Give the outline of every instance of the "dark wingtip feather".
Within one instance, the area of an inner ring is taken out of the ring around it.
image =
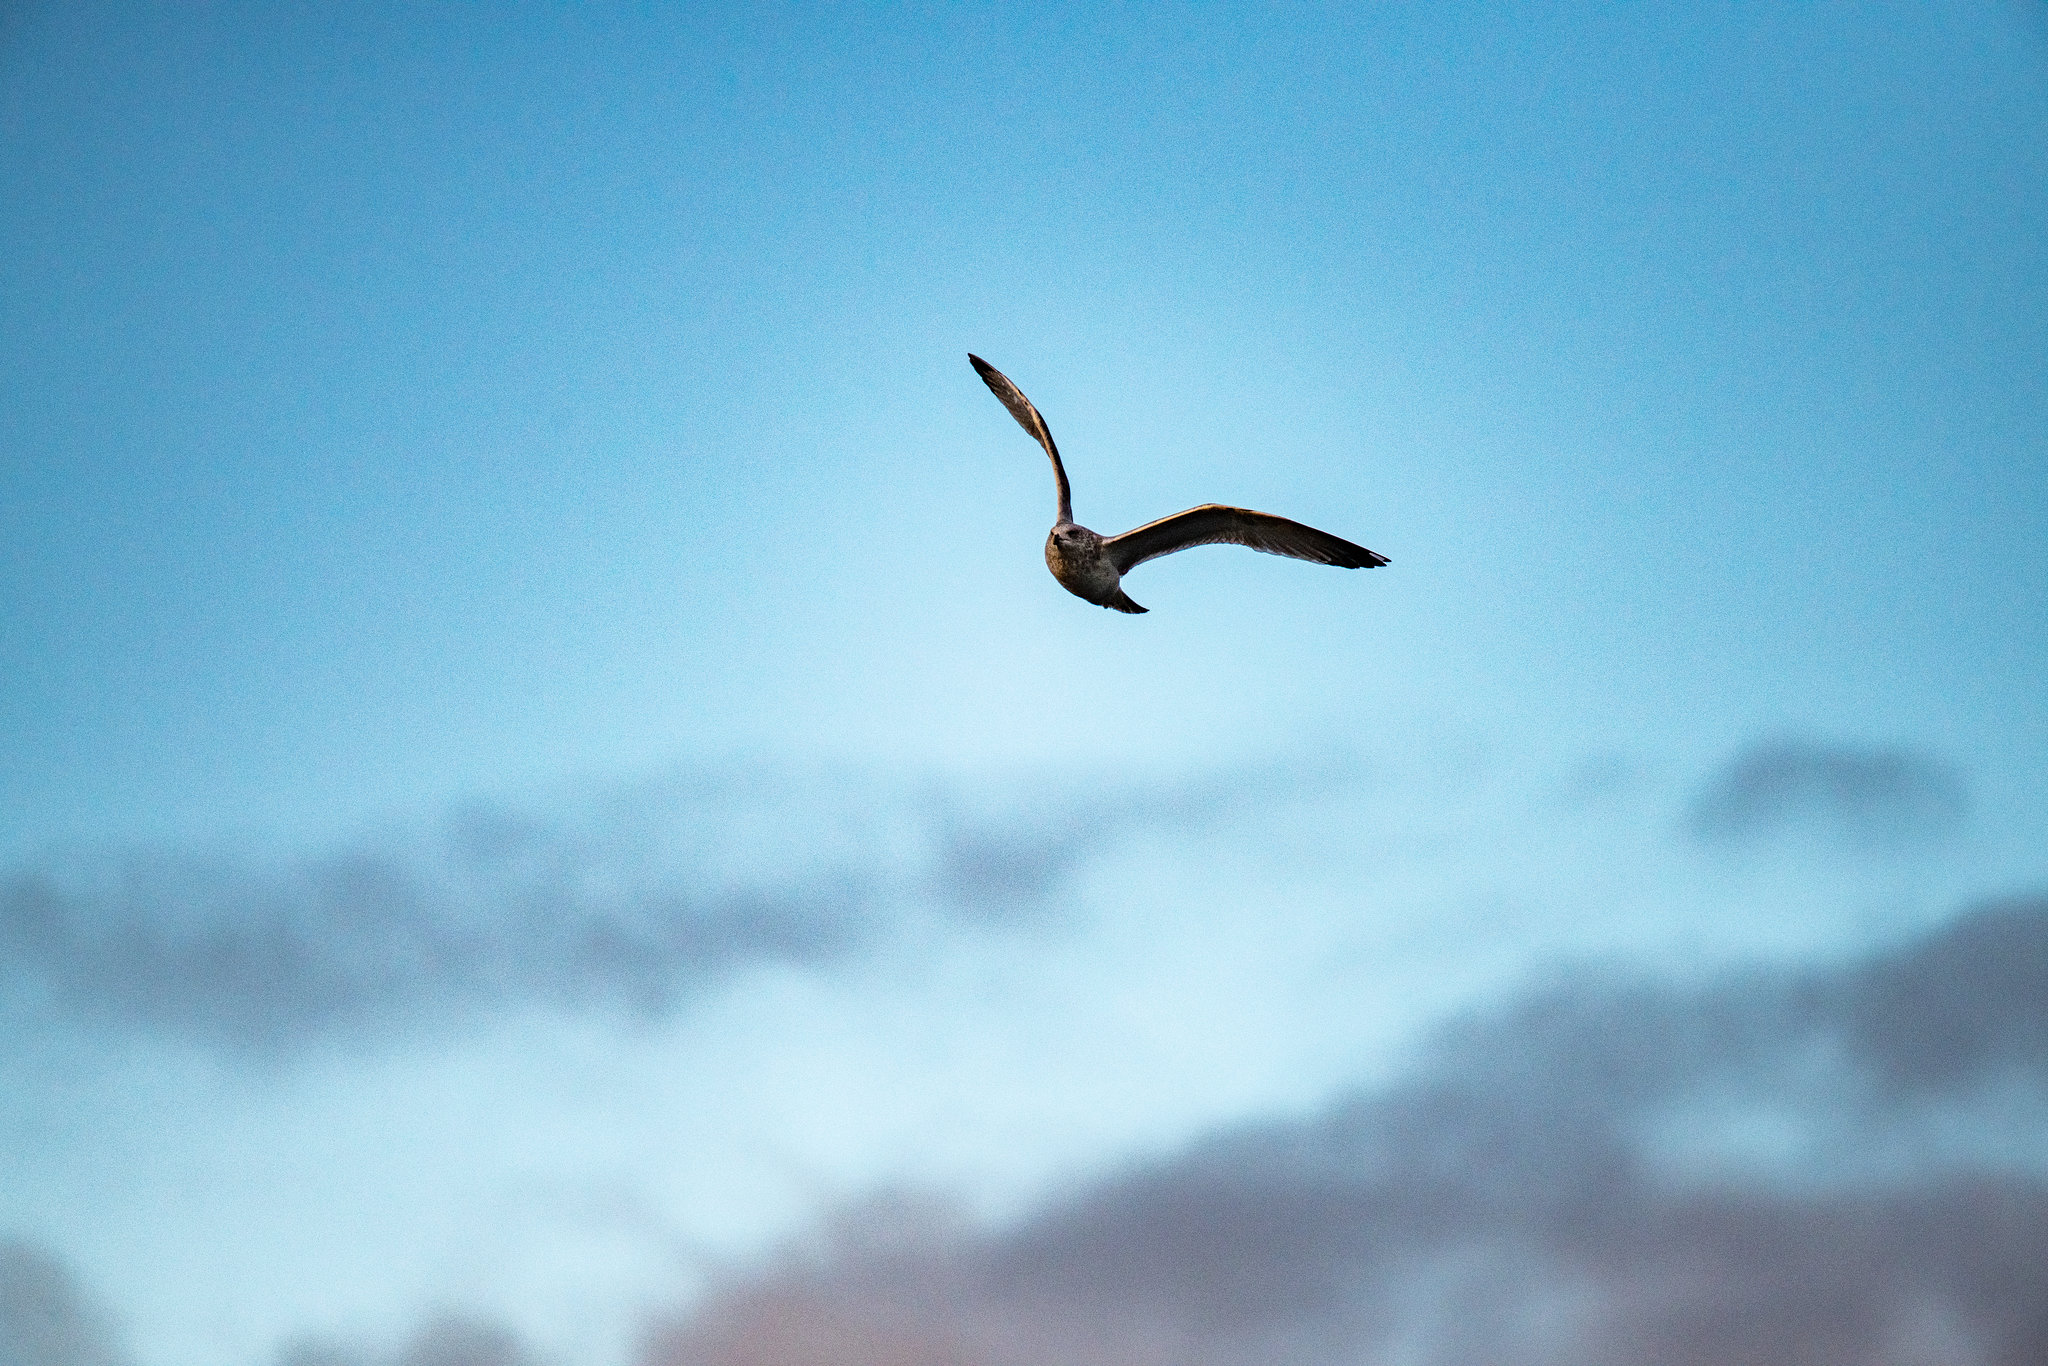
[[[1323,562],[1348,569],[1381,567],[1389,563],[1387,557],[1351,542],[1332,536],[1326,548],[1332,554]]]

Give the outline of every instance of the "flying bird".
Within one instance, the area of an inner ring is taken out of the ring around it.
[[[1330,534],[1284,518],[1247,509],[1214,504],[1201,505],[1108,538],[1073,522],[1070,484],[1050,430],[1034,405],[1009,379],[972,352],[968,358],[985,383],[1018,422],[1047,451],[1055,471],[1059,515],[1047,539],[1044,556],[1054,578],[1071,593],[1099,606],[1133,614],[1148,611],[1123,593],[1120,578],[1145,561],[1199,545],[1223,543],[1241,545],[1263,552],[1346,568],[1379,567],[1390,562],[1384,556]]]

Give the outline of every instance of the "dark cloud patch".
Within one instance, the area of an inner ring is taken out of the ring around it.
[[[1936,759],[1907,749],[1834,746],[1796,740],[1778,740],[1759,744],[1736,756],[1693,802],[1689,818],[1690,831],[1705,843],[1725,845],[1755,844],[1793,833],[1816,834],[1867,852],[1921,848],[1952,834],[1967,811],[1967,787],[1961,775]]]
[[[2033,1366],[2048,1355],[2048,901],[1990,906],[1908,946],[1827,971],[1753,971],[1689,989],[1579,977],[1446,1033],[1405,1084],[1349,1099],[1310,1121],[1252,1125],[1110,1180],[995,1232],[879,1210],[652,1333],[641,1366],[862,1366],[881,1362],[1018,1363],[1487,1363],[1491,1366],[1700,1366],[1737,1361],[1754,1366]]]
[[[2048,1061],[2048,935],[2042,932],[2043,903],[2016,901],[1987,908],[1933,941],[1879,958],[1830,996],[1820,987],[1818,1013],[1837,1016],[1849,1047],[1894,1089],[1917,1093],[1957,1092],[1990,1078],[2015,1074],[2039,1081]],[[2044,1157],[2048,1157],[2048,1135],[2043,1138]]]
[[[463,807],[432,832],[390,834],[323,857],[276,861],[166,854],[71,858],[0,874],[0,982],[10,998],[57,1014],[272,1054],[323,1039],[359,1039],[452,1028],[499,1011],[535,1008],[662,1016],[749,970],[775,965],[827,971],[885,943],[915,914],[979,928],[1036,924],[1085,860],[1149,832],[1198,833],[1249,808],[1324,789],[1341,775],[1332,768],[1296,764],[1118,788],[1078,778],[1035,786],[992,817],[965,818],[959,800],[919,800],[874,781],[699,775],[615,792],[568,815],[544,819],[496,807]]]
[[[25,1241],[0,1238],[0,1362],[8,1366],[125,1366],[129,1357],[119,1348],[104,1314],[87,1298],[67,1268],[46,1250]]]
[[[31,1242],[0,1238],[0,1366],[130,1366],[133,1358],[117,1340],[105,1314],[91,1302],[67,1267],[46,1249]],[[311,1337],[287,1343],[275,1355],[276,1366],[551,1366],[550,1359],[535,1350],[516,1331],[488,1319],[446,1314],[430,1318],[396,1349],[383,1350]]]
[[[514,1331],[487,1320],[466,1317],[446,1316],[431,1320],[395,1352],[380,1352],[323,1341],[307,1340],[287,1345],[276,1357],[276,1366],[548,1366],[548,1360],[533,1350]]]
[[[965,918],[989,923],[1035,921],[1042,915],[1052,897],[1106,838],[1106,834],[1078,819],[1066,818],[1034,828],[999,829],[988,825],[959,825],[941,835],[931,883],[941,903]]]
[[[869,932],[870,872],[791,854],[788,876],[757,872],[750,880],[708,871],[701,855],[648,835],[649,812],[635,811],[635,820],[578,827],[467,812],[434,839],[373,843],[341,854],[276,866],[162,856],[76,862],[69,869],[24,871],[0,881],[0,978],[57,1011],[246,1048],[273,1049],[314,1038],[455,1022],[488,1010],[534,1006],[663,1013],[747,967],[775,962],[819,967],[859,949]]]

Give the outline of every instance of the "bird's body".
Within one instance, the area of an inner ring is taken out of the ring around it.
[[[1070,592],[1092,603],[1130,613],[1146,611],[1121,591],[1121,573],[1107,549],[1107,540],[1094,531],[1070,522],[1060,522],[1049,533],[1045,548],[1046,562],[1056,580]]]
[[[1045,545],[1045,561],[1056,580],[1071,593],[1097,605],[1129,613],[1146,612],[1121,590],[1121,577],[1141,562],[1197,545],[1220,543],[1243,545],[1259,551],[1348,568],[1378,567],[1389,563],[1385,557],[1330,534],[1284,518],[1241,508],[1206,503],[1110,538],[1073,522],[1070,484],[1049,428],[1030,400],[1003,374],[970,353],[970,363],[1025,430],[1040,442],[1053,463],[1058,495],[1058,516]]]

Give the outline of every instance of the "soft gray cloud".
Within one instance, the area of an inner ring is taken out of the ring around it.
[[[1088,1363],[1574,1363],[2017,1366],[2048,1360],[2048,920],[2048,900],[1987,907],[1914,944],[1829,971],[1748,971],[1693,990],[1580,977],[1449,1032],[1405,1084],[1349,1099],[1314,1120],[1252,1125],[1092,1187],[1007,1228],[981,1233],[922,1214],[874,1210],[650,1335],[641,1366],[846,1366],[923,1361],[988,1366],[1048,1360]]]
[[[1345,1098],[1313,1118],[1251,1123],[1076,1191],[1000,1228],[981,1228],[942,1204],[888,1198],[851,1211],[767,1267],[736,1277],[644,1333],[637,1366],[1289,1366],[1300,1361],[1454,1366],[2034,1366],[2048,1355],[2048,898],[1986,906],[1914,941],[1825,969],[1749,969],[1689,987],[1579,973],[1443,1032],[1406,1080]],[[113,1366],[125,1360],[69,1277],[45,1252],[0,1244],[0,1360],[31,1366]],[[278,1366],[541,1366],[543,1359],[515,1333],[485,1320],[439,1317],[394,1350],[307,1340],[284,1348]]]
[[[66,1267],[46,1250],[24,1241],[0,1238],[0,1362],[8,1366],[122,1366],[129,1359],[116,1343],[104,1314],[88,1300]]]
[[[323,1341],[308,1340],[287,1345],[277,1356],[277,1366],[546,1366],[546,1361],[511,1330],[487,1320],[468,1317],[446,1316],[432,1319],[395,1352],[380,1352]]]
[[[522,848],[533,864],[478,861],[452,846],[425,855],[374,849],[274,868],[156,859],[128,861],[69,882],[42,872],[18,873],[0,885],[0,971],[59,1011],[244,1047],[275,1048],[312,1036],[448,1021],[484,1009],[533,1004],[662,1012],[746,966],[775,961],[815,965],[845,954],[862,940],[863,891],[849,875],[754,887],[692,887],[686,878],[638,878],[603,856],[575,857],[555,835],[534,835]]]
[[[1695,799],[1690,812],[1690,828],[1697,838],[1709,843],[1731,845],[1760,842],[1792,832],[1815,833],[1862,850],[1893,850],[1924,846],[1951,834],[1967,810],[1967,787],[1960,773],[1935,758],[1902,748],[1861,748],[1786,739],[1760,743],[1738,754]]]
[[[957,795],[917,796],[876,780],[700,775],[615,791],[566,814],[540,818],[500,808],[464,807],[431,831],[392,833],[322,857],[279,860],[165,854],[70,858],[0,874],[0,985],[46,1011],[247,1050],[279,1052],[310,1041],[449,1027],[493,1011],[534,1007],[664,1015],[749,969],[778,964],[823,971],[888,941],[909,917],[930,912],[964,926],[1032,925],[1085,860],[1148,832],[1198,833],[1248,807],[1324,790],[1341,775],[1331,766],[1287,765],[1112,788],[1097,780],[1046,781],[989,816],[969,816]]]
[[[117,1341],[105,1314],[92,1304],[69,1269],[47,1249],[29,1241],[0,1239],[0,1366],[127,1366],[133,1358]],[[548,1366],[548,1360],[511,1329],[485,1318],[447,1314],[432,1317],[395,1349],[379,1349],[327,1339],[307,1338],[285,1344],[275,1356],[276,1366]]]
[[[493,1011],[534,1007],[662,1014],[758,965],[826,966],[860,950],[878,933],[878,896],[890,868],[861,828],[845,819],[801,820],[799,785],[745,773],[622,787],[540,818],[503,808],[464,806],[430,830],[393,830],[324,856],[288,859],[162,854],[58,858],[0,877],[0,983],[48,1012],[257,1051],[285,1050],[314,1039],[375,1037],[406,1029],[445,1028]]]

